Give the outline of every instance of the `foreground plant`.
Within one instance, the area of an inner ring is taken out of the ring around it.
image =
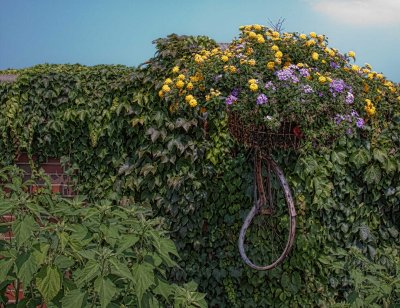
[[[166,279],[166,269],[177,265],[174,260],[178,255],[174,244],[161,229],[161,219],[148,219],[149,211],[127,200],[120,204],[111,198],[92,204],[85,202],[85,198],[78,196],[73,199],[64,199],[58,196],[52,195],[48,179],[44,178],[47,183],[34,195],[28,193],[29,185],[35,185],[33,181],[23,182],[21,171],[9,167],[0,171],[1,182],[13,181],[0,189],[0,215],[10,215],[13,220],[1,223],[1,232],[12,231],[13,239],[0,239],[0,286],[1,302],[6,303],[5,292],[8,284],[13,284],[16,289],[23,288],[24,298],[16,300],[19,307],[34,307],[45,302],[48,307],[160,307],[164,306],[185,307],[206,307],[205,295],[197,292],[197,285],[193,282],[180,286],[170,283]]]

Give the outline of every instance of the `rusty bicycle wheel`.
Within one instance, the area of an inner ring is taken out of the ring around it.
[[[296,225],[296,213],[293,200],[289,186],[280,167],[269,157],[263,156],[259,150],[255,150],[254,167],[255,180],[254,199],[254,204],[247,216],[241,229],[238,242],[240,254],[244,262],[249,266],[257,270],[269,270],[274,268],[285,260],[293,246],[295,237]],[[245,242],[246,233],[251,233],[249,239]]]

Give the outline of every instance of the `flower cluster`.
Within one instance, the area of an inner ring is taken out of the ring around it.
[[[269,125],[273,123],[291,122],[303,132],[305,137],[316,139],[336,136],[341,132],[354,132],[363,128],[373,120],[378,111],[377,102],[399,96],[399,87],[388,80],[381,74],[373,71],[369,63],[361,67],[352,63],[357,55],[352,51],[342,55],[337,49],[329,47],[326,37],[312,32],[307,35],[299,33],[281,33],[260,25],[247,25],[240,28],[241,32],[238,39],[234,39],[227,49],[216,48],[195,53],[192,59],[186,61],[182,67],[173,67],[170,78],[165,80],[158,94],[171,104],[178,104],[181,110],[187,109],[196,111],[229,109],[239,111],[242,116],[258,125]]]

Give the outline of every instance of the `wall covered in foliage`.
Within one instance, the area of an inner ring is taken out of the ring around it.
[[[400,247],[400,104],[394,105],[388,118],[367,127],[364,135],[341,136],[331,148],[304,152],[274,152],[274,157],[283,168],[296,201],[298,225],[295,247],[287,261],[276,269],[266,272],[253,271],[242,263],[237,247],[237,239],[242,222],[252,204],[252,165],[247,151],[232,140],[227,131],[227,116],[225,112],[209,114],[207,120],[201,115],[194,117],[183,111],[177,111],[158,97],[158,90],[173,67],[195,52],[216,44],[205,37],[180,37],[172,35],[156,41],[158,52],[146,65],[135,69],[119,66],[43,65],[20,71],[16,83],[0,83],[0,166],[12,164],[17,154],[23,152],[37,156],[37,164],[49,157],[60,157],[78,193],[87,195],[89,200],[114,196],[125,197],[142,206],[151,206],[156,216],[164,217],[181,257],[180,267],[170,271],[170,278],[178,282],[194,279],[202,292],[206,292],[209,305],[219,307],[309,306],[360,303],[388,304],[400,301],[400,283],[395,281],[400,269],[399,251]],[[263,231],[262,222],[250,231],[250,240],[255,243],[254,258],[262,260]]]

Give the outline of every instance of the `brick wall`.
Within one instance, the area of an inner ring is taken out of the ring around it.
[[[53,193],[60,194],[64,197],[73,197],[74,193],[69,182],[69,179],[60,163],[60,160],[57,158],[50,158],[45,162],[39,165],[44,170],[45,174],[49,176],[51,180],[51,189]],[[25,171],[24,179],[26,180],[31,177],[31,169],[29,163],[28,157],[26,154],[22,154],[17,157],[15,162],[17,166]],[[14,304],[16,301],[16,289],[12,284],[7,287],[6,297],[8,298],[8,304]],[[11,231],[4,233],[0,234],[0,239],[11,241],[13,238],[12,232]],[[0,218],[0,222],[10,222],[15,218],[11,215],[5,215]],[[38,183],[30,187],[30,192],[33,193],[37,191],[44,184],[39,182]],[[19,301],[24,297],[23,293],[21,288],[18,293]],[[44,305],[40,307],[45,307]]]

